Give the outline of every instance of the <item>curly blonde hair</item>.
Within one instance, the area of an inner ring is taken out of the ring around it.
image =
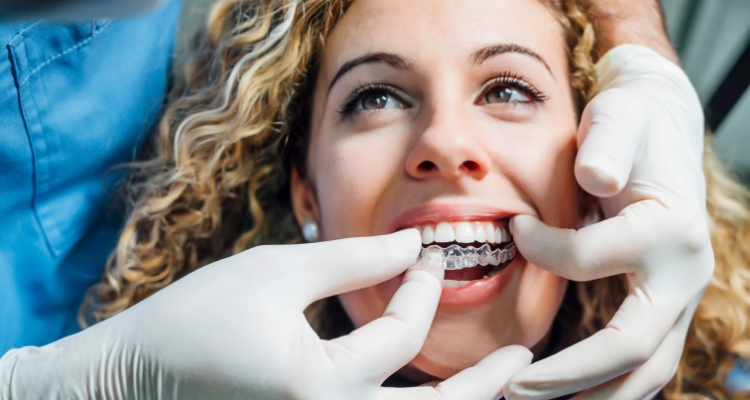
[[[83,326],[114,316],[183,276],[218,259],[264,243],[299,243],[299,230],[292,216],[289,192],[289,172],[294,167],[304,176],[312,83],[316,75],[317,61],[329,32],[341,18],[353,0],[219,0],[213,8],[195,56],[187,68],[185,80],[175,87],[158,129],[139,160],[129,165],[130,172],[120,197],[128,208],[128,217],[116,248],[110,255],[102,281],[91,288],[79,314]],[[750,212],[748,192],[726,175],[707,141],[704,163],[708,191],[707,202],[715,261],[715,274],[694,316],[677,372],[664,391],[668,399],[729,398],[750,398],[747,394],[733,393],[726,386],[727,376],[737,357],[750,358]],[[569,52],[571,84],[580,110],[597,89],[594,65],[594,29],[580,0],[538,0],[549,7],[562,26]],[[577,313],[568,323],[570,337],[575,342],[605,327],[627,294],[627,284],[620,276],[570,286]]]

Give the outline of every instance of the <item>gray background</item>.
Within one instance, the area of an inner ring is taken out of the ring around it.
[[[680,55],[684,69],[695,86],[704,107],[714,92],[750,41],[750,0],[661,0],[666,18],[668,33]],[[718,154],[724,160],[726,165],[750,185],[750,90],[747,90],[731,112],[715,132],[714,144]],[[178,37],[176,67],[183,63],[190,45],[191,39],[206,21],[208,11],[214,0],[184,0],[180,24],[180,33]]]
[[[684,69],[694,84],[704,106],[710,99],[712,94],[747,46],[750,41],[750,0],[662,0],[669,35],[680,54]],[[750,185],[750,90],[746,90],[731,112],[718,128],[715,134],[714,145],[718,153],[728,167],[737,173],[746,183]]]

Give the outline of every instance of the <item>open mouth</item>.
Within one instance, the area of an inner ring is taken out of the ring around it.
[[[443,283],[443,287],[459,288],[480,280],[489,279],[501,272],[517,256],[517,250],[507,227],[507,219],[493,222],[481,221],[440,222],[436,224],[426,224],[414,227],[421,232],[423,244],[423,255],[428,249],[432,251],[439,249],[443,252],[444,259],[445,277]]]

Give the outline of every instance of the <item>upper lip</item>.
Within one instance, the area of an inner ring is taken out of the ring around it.
[[[391,233],[401,229],[428,223],[460,221],[493,221],[508,218],[515,214],[501,209],[481,205],[441,204],[432,204],[430,205],[424,205],[412,208],[403,212],[394,218],[389,224],[387,228],[387,233]]]

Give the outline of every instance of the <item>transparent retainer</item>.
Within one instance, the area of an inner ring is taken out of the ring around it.
[[[429,254],[434,254],[439,251],[442,252],[442,262],[444,270],[457,270],[474,267],[478,265],[484,266],[489,265],[496,266],[509,260],[516,256],[517,250],[516,245],[512,242],[502,249],[491,250],[489,245],[485,244],[476,249],[474,246],[468,246],[464,248],[454,244],[444,248],[436,245],[432,245],[422,249],[415,263],[418,264],[423,258]]]

